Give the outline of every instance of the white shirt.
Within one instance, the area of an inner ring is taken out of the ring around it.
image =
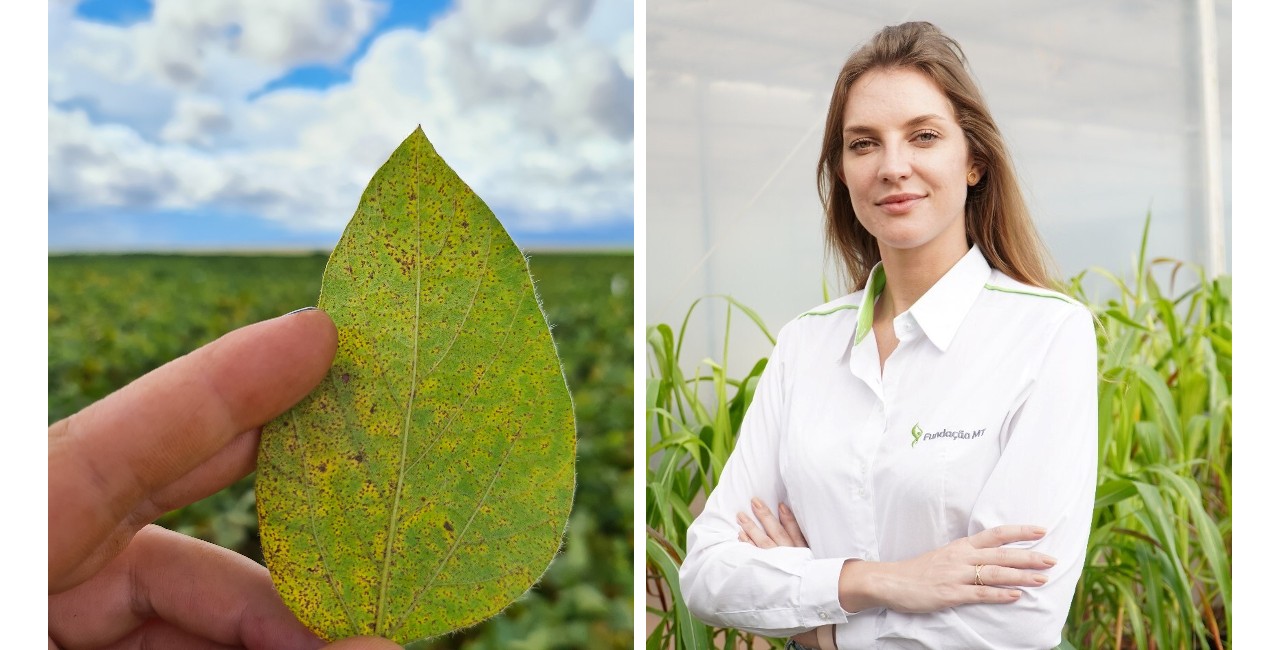
[[[805,313],[783,327],[718,485],[688,532],[688,553],[679,575],[689,610],[706,622],[782,637],[834,622],[839,648],[1051,648],[1057,644],[1083,564],[1092,515],[1097,463],[1096,341],[1090,311],[1063,295],[1020,283],[991,268],[975,246],[892,325],[900,342],[881,369],[871,318],[884,278],[882,266],[874,268],[867,288]],[[1058,559],[1045,586],[1026,589],[1015,603],[964,605],[929,614],[904,614],[877,607],[848,615],[838,602],[837,580],[846,558],[898,562],[1001,524],[1038,525],[1049,530],[1040,541],[1012,544],[1046,553]],[[811,547],[762,549],[738,540],[737,512],[751,513],[750,497],[757,496],[776,513],[779,501],[791,507]]]

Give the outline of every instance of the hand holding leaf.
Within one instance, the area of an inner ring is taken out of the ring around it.
[[[453,173],[418,128],[375,175],[326,268],[319,304],[333,319],[338,331],[338,350],[331,370],[312,394],[264,429],[257,490],[264,554],[280,594],[304,623],[328,639],[370,633],[404,643],[449,632],[494,614],[535,583],[559,547],[573,493],[574,427],[571,399],[524,258],[486,205]]]

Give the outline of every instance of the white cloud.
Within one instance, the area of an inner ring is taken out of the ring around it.
[[[212,98],[197,96],[181,96],[177,100],[172,117],[161,131],[161,138],[167,142],[190,143],[206,146],[211,145],[216,137],[229,130],[232,125],[225,108],[221,103]]]
[[[592,7],[592,0],[528,0],[521,2],[511,2],[507,0],[472,0],[462,5],[462,13],[467,23],[483,38],[514,45],[529,46],[545,44],[581,28]]]
[[[50,139],[49,146],[50,163],[49,172],[51,212],[63,207],[106,206],[141,206],[161,208],[190,208],[212,198],[229,179],[229,173],[218,161],[184,147],[156,146],[125,125],[93,125],[82,110],[67,111],[51,107],[49,118]]]
[[[153,19],[124,28],[81,22],[55,3],[50,10],[50,208],[108,205],[150,208],[183,206],[248,210],[297,229],[338,229],[351,215],[363,186],[399,142],[419,123],[443,156],[508,224],[533,229],[587,224],[630,214],[632,201],[632,73],[630,4],[611,0],[594,7],[589,0],[543,0],[529,4],[468,0],[423,31],[400,29],[379,35],[352,71],[351,81],[325,90],[283,89],[248,100],[249,93],[297,62],[342,58],[334,53],[353,46],[380,8],[362,0],[266,3],[221,0],[205,3],[157,3]],[[271,42],[270,32],[292,35]]]

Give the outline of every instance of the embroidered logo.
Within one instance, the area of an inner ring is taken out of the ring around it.
[[[925,433],[918,423],[912,427],[911,433],[913,440],[911,446],[914,448],[918,442],[944,438],[955,440],[970,440],[982,437],[985,433],[986,429],[966,430],[953,430],[945,429],[934,432]]]

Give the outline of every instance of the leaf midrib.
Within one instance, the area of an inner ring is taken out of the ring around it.
[[[383,637],[383,618],[390,579],[391,556],[397,528],[398,513],[405,479],[410,425],[417,384],[418,347],[420,338],[421,286],[422,264],[421,252],[422,202],[418,185],[420,145],[414,147],[411,169],[411,182],[414,189],[415,250],[414,255],[415,277],[415,297],[412,362],[409,375],[410,387],[401,439],[400,464],[384,552],[383,569],[379,600],[375,613],[375,634]]]

